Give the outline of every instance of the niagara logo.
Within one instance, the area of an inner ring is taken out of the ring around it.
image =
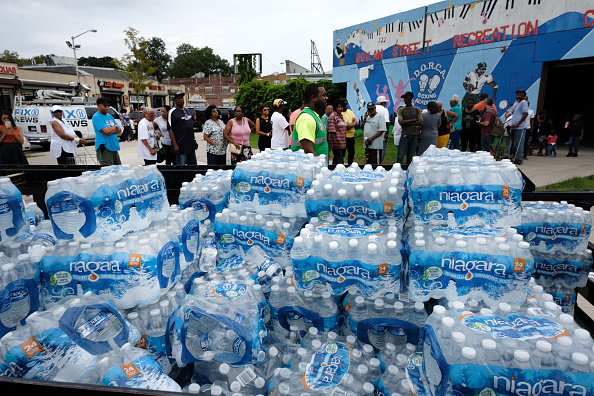
[[[459,191],[461,192],[453,191],[443,191],[439,193],[439,197],[440,201],[461,202],[465,203],[468,201],[491,203],[495,203],[495,197],[493,191]]]
[[[536,233],[547,235],[555,236],[559,235],[566,236],[579,236],[579,230],[576,228],[564,226],[551,227],[546,225],[542,225],[537,227],[536,228]]]
[[[265,192],[270,192],[271,188],[288,189],[290,188],[290,183],[289,179],[279,179],[272,177],[260,175],[261,176],[253,176],[250,181],[252,185],[258,185],[265,186],[264,189]]]
[[[371,279],[371,272],[363,268],[357,266],[347,265],[343,265],[337,268],[331,267],[320,261],[317,265],[318,272],[326,274],[333,277],[338,277],[343,278],[347,275],[352,275],[360,277],[364,279]]]
[[[345,207],[335,205],[331,203],[330,207],[330,211],[337,214],[341,216],[347,216],[352,219],[357,215],[365,215],[371,218],[376,218],[377,212],[369,207],[361,205],[356,205]]]
[[[120,262],[115,260],[111,261],[76,261],[70,262],[70,272],[73,273],[85,274],[90,273],[89,278],[90,281],[96,281],[100,278],[97,274],[98,271],[109,273],[117,272],[121,272],[120,267]]]
[[[323,369],[323,372],[320,380],[329,383],[333,383],[335,380],[335,376],[337,372],[342,361],[342,356],[332,356],[332,357],[327,364]]]
[[[117,191],[118,200],[122,200],[126,198],[130,198],[139,195],[147,194],[149,192],[155,192],[160,190],[161,186],[158,180],[152,180],[148,182],[143,184],[133,184]]]
[[[581,269],[575,265],[574,265],[567,263],[557,263],[553,264],[547,263],[543,263],[543,264],[536,266],[540,269],[550,272],[555,273],[559,271],[570,271],[576,273]],[[586,264],[584,261],[584,268]]]
[[[462,272],[469,273],[472,271],[491,272],[497,275],[506,275],[506,271],[507,267],[505,264],[501,264],[494,262],[483,260],[471,260],[457,259],[454,257],[449,258],[442,258],[441,264],[442,268],[447,268],[458,272]]]
[[[519,396],[539,396],[540,394],[549,395],[555,395],[584,396],[587,394],[587,390],[584,386],[576,385],[562,381],[557,381],[550,379],[545,379],[534,383],[530,383],[522,381],[516,382],[515,377],[508,378],[501,376],[493,376],[493,385],[496,390],[501,390],[505,389],[505,392],[509,394],[515,394]]]
[[[246,231],[235,229],[233,229],[233,235],[241,240],[246,240],[249,245],[253,244],[254,240],[260,241],[266,244],[266,245],[270,245],[270,238],[260,232],[254,231]]]

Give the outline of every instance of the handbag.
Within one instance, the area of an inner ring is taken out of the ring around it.
[[[242,141],[240,146],[239,149],[233,144],[228,144],[228,151],[232,154],[238,155],[242,153],[243,149],[243,133],[242,135]],[[242,117],[242,130],[243,132],[244,123],[245,121]]]
[[[159,143],[161,142],[157,142],[158,149],[157,150],[157,163],[161,163],[165,161],[167,157],[167,150],[164,146]]]

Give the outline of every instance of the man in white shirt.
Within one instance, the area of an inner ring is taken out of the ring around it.
[[[281,99],[276,99],[273,104],[274,110],[275,110],[272,116],[271,115],[272,128],[271,149],[285,149],[289,148],[290,144],[289,133],[289,123],[283,115],[284,110],[286,105],[285,101]]]
[[[377,97],[376,104],[376,111],[379,115],[383,117],[386,123],[386,131],[383,138],[383,147],[381,155],[381,159],[380,163],[382,163],[384,159],[387,149],[389,133],[390,118],[389,111],[385,106],[387,102],[386,97],[382,95]]]
[[[157,160],[157,154],[155,149],[156,141],[158,138],[154,130],[153,121],[155,117],[155,113],[153,109],[149,107],[144,107],[144,117],[138,124],[138,157],[144,160],[145,165],[149,165],[156,164]]]

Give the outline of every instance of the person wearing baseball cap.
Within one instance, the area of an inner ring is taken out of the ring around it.
[[[277,99],[273,101],[274,112],[271,117],[272,127],[271,149],[281,149],[286,150],[290,146],[289,123],[283,113],[285,110],[287,103],[282,99]]]
[[[185,93],[177,91],[172,94],[175,106],[168,112],[168,125],[169,135],[171,140],[172,148],[176,158],[176,165],[197,165],[195,150],[199,147],[195,138],[193,126],[194,122],[193,117],[188,108],[184,107]]]
[[[362,125],[361,123],[364,133],[364,143],[369,153],[368,164],[375,165],[379,165],[381,162],[381,154],[383,147],[383,140],[381,137],[386,131],[385,118],[378,113],[377,114],[376,105],[372,102],[367,102],[367,111],[363,120]]]
[[[112,115],[109,114],[110,104],[108,99],[104,97],[100,97],[96,102],[99,110],[92,116],[92,121],[95,132],[95,147],[97,159],[100,165],[106,166],[109,165],[121,165],[119,154],[120,147],[118,137],[122,132]]]
[[[59,165],[74,164],[74,155],[76,152],[78,143],[86,144],[86,139],[77,137],[74,130],[70,124],[63,121],[63,110],[59,105],[55,105],[50,109],[54,118],[51,123],[51,130],[50,157],[56,159]]]
[[[523,90],[516,90],[516,104],[512,114],[511,125],[511,134],[513,139],[514,147],[516,148],[515,159],[515,164],[521,165],[523,161],[524,153],[523,155],[526,129],[522,124],[529,114],[529,108],[526,99],[526,92]]]
[[[397,162],[403,164],[404,158],[406,155],[406,164],[410,164],[418,146],[419,138],[419,131],[423,124],[423,119],[421,109],[411,104],[415,94],[409,91],[400,96],[404,100],[405,106],[400,107],[398,110],[398,121],[402,128],[401,137],[398,149]]]

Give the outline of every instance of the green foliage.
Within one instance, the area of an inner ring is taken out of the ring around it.
[[[241,55],[237,55],[237,71],[240,76],[238,80],[238,85],[246,84],[252,81],[257,77],[256,64],[256,56],[252,55],[243,54]]]
[[[149,49],[148,56],[153,62],[153,66],[158,69],[150,75],[157,77],[159,80],[167,77],[169,69],[172,59],[170,55],[166,52],[166,47],[165,43],[161,38],[157,37],[153,37],[146,41]]]
[[[220,74],[227,77],[233,73],[233,69],[229,62],[214,53],[212,48],[208,47],[198,48],[186,43],[184,43],[177,47],[176,56],[172,63],[168,73],[169,76],[179,78],[187,78],[197,73],[202,72],[207,76],[213,74]]]
[[[127,79],[134,84],[133,90],[137,95],[142,92],[152,84],[149,78],[157,69],[153,64],[153,60],[148,57],[149,50],[148,43],[139,33],[136,29],[130,27],[124,31],[125,35],[124,40],[130,51],[130,53],[124,55],[121,60],[114,60],[115,67],[127,73]]]
[[[594,176],[588,176],[586,177],[575,177],[565,181],[547,185],[543,187],[537,187],[537,191],[594,191]]]
[[[5,49],[0,55],[0,61],[10,63],[16,63],[19,67],[21,66],[28,65],[32,64],[30,59],[21,58],[17,52]]]
[[[272,107],[274,100],[280,98],[288,103],[288,109],[295,110],[301,106],[304,89],[310,82],[302,78],[298,78],[290,81],[285,85],[272,85],[268,81],[256,80],[240,85],[237,93],[234,98],[236,104],[243,106],[246,116],[253,120],[259,116],[257,109],[260,103],[265,103]],[[336,100],[341,97],[346,97],[346,83],[334,84],[329,80],[321,80],[317,83],[325,87],[329,98],[328,103],[332,104]]]
[[[101,57],[99,58],[91,56],[89,57],[82,57],[78,59],[79,66],[101,67],[110,68],[114,68],[114,58],[107,56]]]

